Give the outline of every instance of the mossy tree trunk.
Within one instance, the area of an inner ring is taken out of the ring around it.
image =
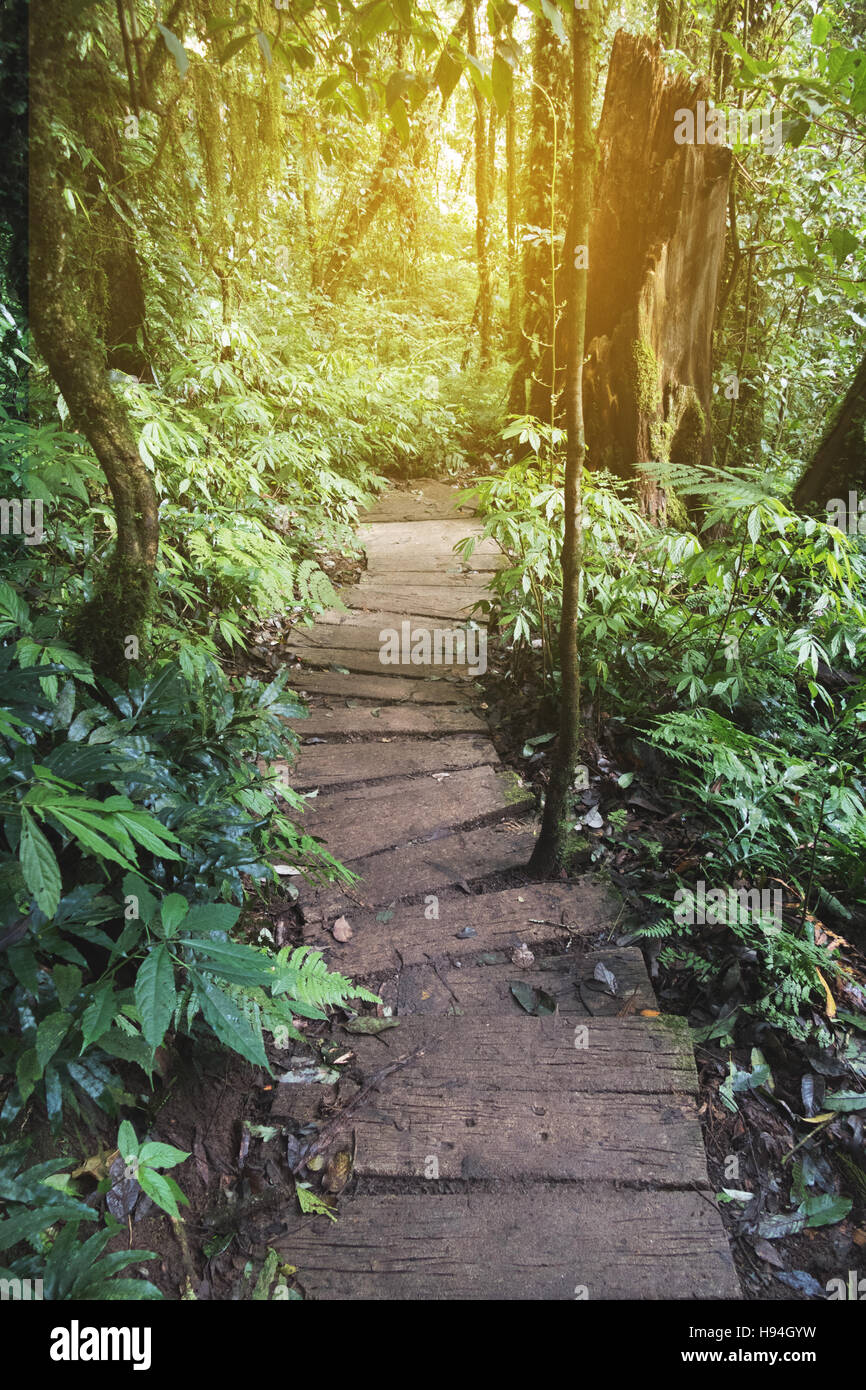
[[[645,461],[708,464],[711,458],[712,332],[726,227],[726,207],[731,155],[723,145],[675,143],[676,111],[692,109],[708,95],[701,85],[693,89],[685,78],[667,76],[657,42],[620,31],[614,41],[599,132],[599,162],[590,239],[584,398],[589,465],[634,480],[647,516],[663,519],[666,494],[640,468]]]
[[[826,505],[838,497],[848,508],[848,492],[855,491],[859,502],[866,499],[866,355],[863,356],[856,374],[815,455],[795,490],[794,501],[799,508],[816,502]]]
[[[70,80],[68,56],[73,49],[78,5],[38,0],[31,6],[30,281],[30,321],[35,341],[66,403],[72,424],[86,437],[103,470],[112,496],[117,525],[116,545],[110,561],[98,575],[94,595],[76,617],[72,634],[77,646],[100,672],[122,682],[128,669],[126,653],[130,636],[141,640],[151,603],[159,534],[157,501],[153,482],[139,454],[135,436],[123,406],[109,384],[105,354],[94,327],[95,316],[74,250],[74,216],[64,198],[63,154],[53,129],[59,109],[74,118],[74,103],[64,110]]]
[[[580,674],[577,634],[579,591],[582,562],[582,475],[586,451],[582,387],[588,280],[587,270],[575,253],[575,247],[587,244],[591,217],[595,150],[592,125],[592,91],[598,41],[597,7],[592,5],[586,10],[574,9],[572,19],[572,82],[573,196],[567,252],[567,293],[565,319],[568,352],[565,379],[565,408],[567,439],[564,487],[564,527],[562,557],[562,604],[559,645],[561,675],[560,726],[554,764],[546,798],[541,831],[530,862],[531,871],[547,876],[561,864],[566,852],[572,793],[579,750]]]

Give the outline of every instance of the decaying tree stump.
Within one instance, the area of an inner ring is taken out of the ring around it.
[[[794,491],[794,502],[800,508],[817,501],[827,505],[832,501],[832,494],[841,495],[847,501],[847,493],[853,489],[858,491],[858,497],[866,493],[866,356],[865,354],[841,404],[833,414],[829,427],[815,455]]]
[[[637,480],[641,504],[652,519],[664,517],[665,493],[639,468],[642,462],[708,463],[710,458],[711,354],[713,321],[726,225],[726,208],[731,152],[721,144],[676,144],[676,112],[708,100],[708,91],[665,73],[659,43],[619,31],[614,42],[598,137],[599,159],[588,259],[587,361],[583,379],[589,466]]]

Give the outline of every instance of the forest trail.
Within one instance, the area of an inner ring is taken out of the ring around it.
[[[499,558],[493,545],[483,541],[465,566],[452,547],[478,523],[454,510],[455,491],[439,481],[381,498],[360,527],[369,567],[344,597],[348,611],[333,611],[295,636],[294,649],[309,669],[292,682],[309,695],[312,716],[294,725],[304,744],[288,776],[298,789],[320,788],[304,824],[361,877],[353,890],[301,888],[305,940],[325,950],[329,964],[380,991],[399,1023],[376,1037],[345,1036],[367,1076],[397,1059],[418,1054],[384,1078],[353,1115],[356,1186],[342,1201],[336,1225],[321,1216],[299,1216],[276,1244],[310,1297],[328,1299],[508,1299],[739,1298],[740,1290],[710,1185],[696,1108],[697,1079],[688,1029],[681,1018],[639,1016],[657,1006],[639,949],[610,946],[620,908],[611,891],[590,875],[565,883],[502,887],[525,866],[534,840],[533,797],[512,771],[502,770],[479,705],[483,696],[464,666],[381,664],[380,631],[409,621],[413,631],[458,624],[484,591]],[[275,1116],[295,1115],[322,1098],[322,1087],[276,1086]],[[542,1017],[523,1011],[511,991],[513,981],[532,1004],[542,992],[559,1007]],[[606,993],[593,973],[600,962],[616,977],[616,994]],[[339,944],[330,930],[341,915],[351,924],[352,938]],[[511,958],[524,943],[535,957],[528,969]]]

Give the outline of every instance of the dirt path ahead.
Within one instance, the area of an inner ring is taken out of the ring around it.
[[[295,726],[305,745],[290,777],[297,788],[320,788],[306,825],[361,877],[354,890],[302,888],[306,940],[326,949],[329,963],[382,992],[400,1024],[375,1037],[346,1038],[368,1073],[417,1050],[416,1059],[388,1075],[354,1118],[357,1189],[341,1201],[339,1221],[300,1216],[278,1247],[312,1297],[350,1299],[739,1298],[739,1285],[709,1183],[696,1107],[697,1080],[688,1030],[680,1018],[659,1017],[640,951],[609,946],[620,907],[610,890],[589,875],[575,882],[475,891],[485,881],[525,866],[534,840],[533,799],[514,773],[501,768],[479,706],[483,696],[464,665],[380,661],[381,632],[409,622],[409,639],[457,625],[484,591],[499,557],[486,541],[465,566],[452,547],[478,524],[454,511],[455,490],[438,481],[382,498],[361,527],[369,568],[344,598],[349,611],[328,613],[295,644],[307,668],[296,684],[309,694],[313,716]],[[292,1113],[297,1086],[276,1086],[275,1115]],[[330,929],[345,916],[353,935],[339,944]],[[539,1016],[526,1012],[515,998],[514,985],[527,1004],[556,1010]],[[612,994],[594,974],[600,963],[616,979]]]

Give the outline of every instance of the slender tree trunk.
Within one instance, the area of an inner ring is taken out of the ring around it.
[[[547,17],[541,14],[533,20],[530,132],[523,162],[525,177],[521,221],[527,230],[522,252],[520,353],[510,386],[509,409],[514,414],[529,413],[549,424],[562,388],[562,359],[555,347],[563,296],[560,286],[561,251],[555,239],[562,235],[567,219],[563,212],[569,202],[569,168],[561,153],[568,149],[569,59],[567,47],[561,43]]]
[[[667,49],[672,49],[677,47],[679,21],[678,6],[678,0],[659,0],[657,15],[657,27],[659,36]]]
[[[63,157],[54,129],[65,64],[68,60],[67,36],[75,30],[76,5],[58,5],[55,0],[38,0],[31,6],[30,321],[35,341],[68,407],[72,424],[86,437],[103,469],[112,497],[117,524],[116,546],[110,563],[100,572],[92,599],[74,618],[72,634],[77,646],[101,673],[123,682],[128,668],[124,649],[129,636],[141,638],[151,602],[159,533],[157,501],[153,482],[139,454],[135,437],[124,407],[110,388],[105,359],[92,326],[95,316],[88,302],[89,284],[77,282],[73,219],[64,199]]]
[[[473,84],[472,93],[475,111],[474,125],[476,222],[476,250],[478,277],[477,315],[480,349],[479,367],[484,371],[490,364],[491,294],[489,255],[489,223],[490,191],[487,138],[483,96]],[[472,57],[477,57],[477,41],[474,6],[474,0],[467,0],[466,10],[467,40],[467,51]]]
[[[580,674],[577,632],[583,537],[582,510],[582,474],[586,452],[582,396],[582,379],[586,321],[588,271],[581,261],[578,269],[575,247],[588,245],[593,193],[595,153],[592,123],[592,97],[598,33],[595,5],[586,10],[574,9],[572,19],[572,78],[573,202],[567,258],[567,289],[566,314],[567,358],[565,389],[567,441],[564,488],[564,529],[562,559],[562,606],[559,645],[561,675],[560,728],[553,770],[546,798],[541,831],[529,865],[539,875],[549,874],[562,863],[566,849],[571,794],[579,752]]]
[[[387,196],[390,176],[397,157],[399,138],[396,131],[392,127],[385,136],[376,166],[366,185],[367,192],[355,200],[350,215],[339,236],[322,274],[322,287],[327,294],[333,295],[354,251],[362,239]]]
[[[506,115],[506,213],[509,301],[509,352],[515,359],[519,351],[520,339],[520,281],[517,242],[517,182],[516,115],[513,99]]]

